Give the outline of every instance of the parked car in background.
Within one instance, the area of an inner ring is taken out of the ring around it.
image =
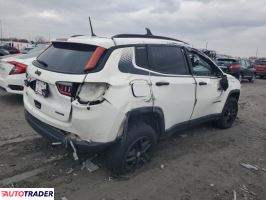
[[[250,82],[254,82],[256,77],[256,71],[252,64],[251,64],[249,60],[245,59],[237,58],[217,58],[216,62],[219,67],[226,73],[230,74],[236,77],[240,82],[244,79],[248,79]]]
[[[10,54],[19,54],[20,52],[17,48],[10,46],[0,46],[0,50],[1,49],[7,50]]]
[[[22,54],[27,54],[30,50],[34,49],[34,47],[26,47],[20,51]]]
[[[217,56],[217,55],[216,51],[212,50],[205,49],[201,49],[201,51],[213,60],[215,60]]]
[[[266,60],[262,59],[257,59],[259,60],[255,60],[254,65],[254,66],[256,70],[256,75],[260,77],[261,78],[262,78],[266,77]]]
[[[24,54],[10,57],[4,58],[0,60],[0,88],[5,91],[9,93],[19,94],[23,94],[24,84],[24,80],[26,79],[26,75],[25,73],[28,66],[32,61],[36,59],[36,57],[49,45],[39,45],[31,51],[30,50],[28,54]]]
[[[0,56],[4,56],[9,55],[9,52],[8,51],[4,49],[0,49]]]

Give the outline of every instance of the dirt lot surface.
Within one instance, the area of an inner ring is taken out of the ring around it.
[[[220,130],[213,127],[209,124],[202,125],[186,131],[160,142],[151,163],[133,175],[122,177],[115,177],[106,169],[103,156],[96,157],[93,162],[100,166],[100,169],[91,173],[86,170],[81,170],[81,161],[74,161],[72,155],[61,147],[53,147],[33,131],[24,120],[24,111],[22,97],[15,95],[0,94],[0,106],[1,110],[0,119],[0,186],[15,187],[55,187],[56,199],[65,197],[69,200],[88,199],[102,200],[121,199],[138,200],[147,199],[214,200],[233,199],[235,190],[236,199],[266,199],[266,80],[257,79],[254,84],[246,82],[242,84],[242,92],[239,104],[239,116],[233,127],[227,130]],[[244,168],[241,163],[249,164],[257,166],[258,170]]]

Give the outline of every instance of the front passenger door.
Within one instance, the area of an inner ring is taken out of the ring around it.
[[[222,108],[222,100],[223,94],[222,90],[219,90],[220,86],[220,82],[221,78],[218,76],[222,73],[218,67],[206,57],[200,53],[195,50],[189,50],[188,55],[191,66],[192,72],[196,81],[196,99],[197,99],[196,103],[191,119],[197,119],[203,117],[211,116],[211,115],[220,113]]]

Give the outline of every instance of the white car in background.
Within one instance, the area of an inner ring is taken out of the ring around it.
[[[0,60],[0,90],[3,90],[9,93],[19,94],[23,94],[24,86],[24,81],[26,78],[26,72],[27,66],[31,64],[33,60],[35,60],[38,55],[46,48],[49,46],[45,44],[40,44],[35,48],[30,51],[26,54],[9,57]]]

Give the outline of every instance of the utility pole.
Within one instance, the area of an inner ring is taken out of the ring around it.
[[[2,35],[2,31],[3,33],[2,28],[2,20],[0,18],[0,22],[1,34],[1,45],[2,43],[2,38],[3,40]]]
[[[208,40],[206,43],[206,50],[208,47]]]
[[[257,47],[256,54],[256,59],[258,56],[258,49]]]

